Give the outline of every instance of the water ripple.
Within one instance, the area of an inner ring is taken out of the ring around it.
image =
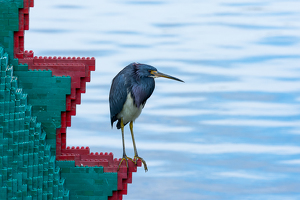
[[[294,45],[298,43],[299,43],[300,39],[299,37],[291,36],[271,36],[273,37],[268,37],[264,38],[260,41],[258,42],[261,44],[277,46],[287,46]]]

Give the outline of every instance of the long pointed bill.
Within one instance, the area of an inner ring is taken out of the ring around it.
[[[151,74],[152,74],[156,77],[162,77],[175,80],[178,81],[183,82],[185,82],[177,78],[163,73],[156,71],[152,71]]]

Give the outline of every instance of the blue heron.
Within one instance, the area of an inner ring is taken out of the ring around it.
[[[116,126],[118,130],[121,128],[122,135],[123,151],[123,157],[119,163],[118,170],[124,160],[128,169],[128,159],[136,164],[137,160],[140,159],[144,165],[145,171],[148,171],[146,163],[143,158],[139,157],[136,147],[133,130],[133,123],[139,116],[146,103],[147,99],[151,96],[153,92],[155,87],[155,83],[154,78],[158,77],[162,77],[172,79],[177,81],[184,82],[177,78],[158,72],[156,68],[152,66],[144,64],[136,63],[131,63],[118,73],[113,79],[110,91],[109,97],[110,109],[111,125],[113,128],[113,124],[116,120],[117,122]],[[127,157],[125,150],[124,131],[124,127],[127,123],[131,123],[129,125],[131,133],[134,150],[134,159]]]

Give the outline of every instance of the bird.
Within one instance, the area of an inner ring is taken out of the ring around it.
[[[148,99],[152,94],[155,88],[155,83],[154,78],[161,77],[172,79],[178,81],[185,82],[177,78],[160,72],[154,67],[150,65],[138,63],[135,62],[128,65],[124,68],[113,78],[109,94],[110,116],[112,129],[114,124],[117,120],[116,129],[121,129],[122,135],[123,152],[123,156],[119,164],[118,171],[123,161],[125,161],[128,170],[128,160],[130,160],[136,164],[139,158],[143,164],[145,172],[149,171],[148,170],[147,165],[144,159],[139,156],[137,150],[133,130],[133,122],[138,118],[142,111]],[[134,150],[134,155],[133,159],[127,156],[125,151],[124,130],[124,126],[129,124]]]

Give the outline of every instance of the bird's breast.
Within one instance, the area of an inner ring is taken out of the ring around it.
[[[137,119],[141,113],[144,106],[142,105],[139,106],[141,107],[137,107],[134,103],[134,101],[131,95],[131,93],[128,93],[126,101],[121,111],[118,115],[117,117],[118,119],[123,118],[123,123],[126,124],[131,121],[135,121],[136,117]]]

